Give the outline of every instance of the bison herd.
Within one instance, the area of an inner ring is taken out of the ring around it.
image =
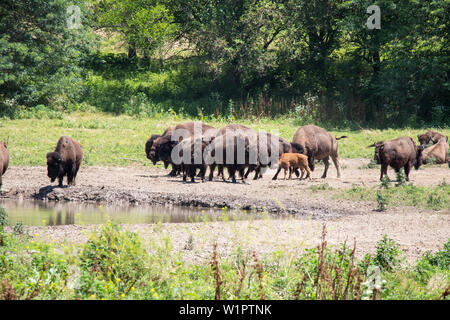
[[[209,168],[208,180],[212,181],[217,167],[217,176],[227,181],[224,171],[226,167],[230,180],[235,183],[237,173],[244,183],[250,173],[254,172],[254,180],[261,178],[265,168],[278,166],[278,170],[272,179],[276,180],[280,171],[284,168],[284,180],[289,170],[289,180],[294,172],[301,179],[306,171],[306,178],[310,178],[316,161],[322,160],[325,166],[322,178],[327,178],[330,156],[337,170],[337,178],[341,176],[338,155],[338,145],[337,141],[347,136],[336,138],[324,129],[314,125],[303,126],[296,131],[291,142],[274,134],[254,130],[239,124],[231,124],[219,130],[201,122],[186,122],[166,129],[161,135],[153,134],[144,145],[147,158],[155,164],[162,161],[166,169],[171,166],[170,176],[182,175],[183,181],[189,179],[194,182],[196,176],[205,181],[207,168]],[[389,165],[397,172],[403,167],[408,182],[411,168],[419,169],[421,165],[435,159],[436,163],[450,163],[448,155],[448,138],[436,132],[430,131],[418,136],[419,146],[411,137],[401,137],[390,141],[374,143],[368,147],[375,147],[374,160],[381,165],[381,181],[386,174]],[[58,178],[59,187],[63,185],[63,180],[66,175],[68,186],[74,185],[83,157],[81,144],[70,137],[62,136],[58,141],[54,151],[47,153],[47,174],[52,183]],[[9,154],[6,142],[0,142],[0,189],[2,185],[2,176],[9,166]],[[432,146],[425,148],[431,142]]]

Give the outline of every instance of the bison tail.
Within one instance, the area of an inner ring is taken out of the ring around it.
[[[335,140],[345,139],[343,138],[348,138],[348,137],[344,135],[345,136],[338,137],[340,138],[334,137],[337,139]]]

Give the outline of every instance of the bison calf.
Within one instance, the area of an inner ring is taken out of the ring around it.
[[[307,172],[307,176],[305,178],[309,178],[311,181],[311,173],[308,164],[308,157],[305,155],[297,153],[283,153],[279,160],[279,170],[284,169],[284,180],[286,180],[286,173],[289,168],[289,180],[291,179],[292,173],[294,169],[301,169],[301,174],[300,179],[302,179],[305,171]]]
[[[62,136],[58,141],[55,151],[47,153],[47,162],[48,176],[53,183],[58,178],[60,188],[63,184],[63,179],[67,174],[68,185],[75,185],[75,179],[81,164],[83,155],[80,143],[67,136]]]
[[[2,186],[2,177],[6,171],[8,167],[9,163],[9,153],[7,148],[7,144],[4,142],[0,142],[0,190]]]

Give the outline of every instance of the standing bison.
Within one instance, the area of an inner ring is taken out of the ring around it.
[[[172,126],[170,127],[169,127],[164,131],[162,135],[153,134],[147,141],[145,145],[145,152],[147,157],[153,164],[154,165],[159,161],[161,160],[158,154],[154,153],[151,153],[151,149],[153,145],[157,139],[167,135],[171,134],[175,128],[176,127]],[[173,164],[172,167],[172,171],[168,174],[171,176],[176,175],[177,169]],[[163,162],[166,169],[170,163],[171,162],[167,160],[163,161]]]
[[[58,141],[54,152],[47,153],[47,164],[48,176],[53,183],[58,178],[60,187],[62,187],[64,176],[67,176],[68,185],[75,185],[75,179],[81,164],[83,155],[82,148],[79,142],[67,136],[62,136]]]
[[[302,145],[306,150],[306,154],[308,157],[308,163],[311,171],[314,171],[314,160],[321,160],[324,162],[325,168],[322,178],[326,178],[329,165],[329,158],[331,157],[337,170],[337,177],[340,178],[340,167],[338,157],[338,145],[337,141],[347,136],[336,138],[325,130],[324,129],[314,125],[308,125],[300,128],[296,131],[293,138],[293,142]]]
[[[403,167],[405,171],[406,181],[409,181],[409,174],[412,167],[414,166],[417,171],[422,164],[422,152],[425,147],[421,146],[418,147],[412,138],[408,137],[402,137],[386,142],[378,142],[368,147],[375,147],[375,155],[374,159],[381,165],[381,170],[380,181],[382,180],[384,175],[387,175],[387,169],[390,165],[397,173]]]
[[[3,142],[0,142],[0,190],[2,186],[2,177],[5,173],[8,167],[9,163],[9,153],[7,147],[7,143]]]
[[[200,136],[202,137],[204,141],[209,141],[218,134],[218,130],[201,122],[187,122],[178,125],[168,132],[165,132],[162,136],[155,139],[153,141],[149,151],[146,156],[150,159],[156,159],[156,161],[162,160],[165,163],[171,163],[174,169],[172,170],[171,175],[176,175],[181,169],[180,163],[175,163],[172,158],[172,152],[175,146],[185,138],[194,137],[196,138]]]

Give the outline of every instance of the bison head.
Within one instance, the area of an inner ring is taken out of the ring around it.
[[[315,159],[313,150],[310,149],[312,148],[306,147],[306,154],[308,158],[308,165],[311,171],[314,171],[315,167]]]
[[[419,168],[423,163],[423,155],[422,153],[425,148],[423,145],[418,146],[420,147],[416,147],[416,157],[414,165],[414,167],[417,171]]]
[[[374,159],[379,165],[381,162],[380,157],[380,153],[383,149],[383,145],[384,143],[383,141],[379,141],[369,146],[370,147],[375,147]]]
[[[420,143],[420,145],[424,145],[424,146],[430,143],[432,137],[430,136],[432,135],[426,134],[421,134],[423,135],[418,135],[418,139]]]
[[[158,157],[153,157],[151,154],[151,149],[155,140],[161,136],[159,135],[154,134],[148,139],[145,145],[145,150],[147,158],[153,162],[153,164],[157,164],[156,163],[159,159],[156,158]]]
[[[154,141],[152,146],[150,150],[150,156],[153,160],[154,164],[158,161],[161,160],[165,162],[169,162],[171,158],[171,153],[173,148],[177,143],[176,141],[172,141],[171,139],[171,135],[167,135],[158,138]]]
[[[305,154],[305,147],[304,149],[303,145],[293,142],[291,142],[291,147],[292,153],[296,153]]]
[[[62,159],[61,155],[57,152],[51,152],[47,154],[47,174],[49,178],[50,178],[52,183],[54,182],[56,178],[64,174],[64,168]]]

